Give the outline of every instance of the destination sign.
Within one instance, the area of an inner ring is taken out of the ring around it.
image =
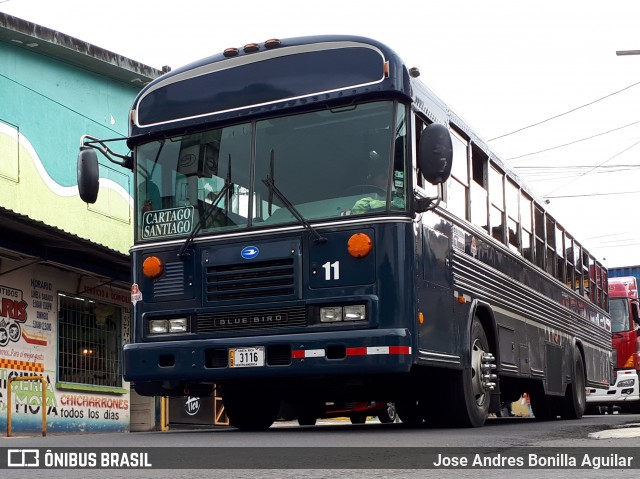
[[[192,230],[193,226],[194,209],[192,205],[184,207],[174,208],[169,209],[148,211],[143,214],[142,238],[147,239],[183,235],[189,234]]]

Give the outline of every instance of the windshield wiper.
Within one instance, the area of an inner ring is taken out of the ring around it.
[[[207,220],[211,217],[211,223],[213,223],[222,210],[216,206],[220,201],[231,189],[233,185],[231,181],[231,155],[229,155],[229,160],[228,173],[223,188],[218,193],[214,199],[209,205],[203,216],[187,238],[177,255],[180,259],[190,256],[186,251],[193,241],[196,234],[201,230],[203,225],[206,224]],[[226,212],[228,217],[228,205],[229,201],[227,201]]]
[[[328,240],[319,234],[303,216],[299,212],[295,207],[276,186],[274,180],[274,151],[272,148],[270,158],[270,172],[267,176],[267,178],[262,180],[262,181],[267,187],[269,191],[269,208],[271,211],[272,198],[274,194],[281,200],[284,205],[299,222],[301,224],[315,237],[314,241],[317,243],[324,243]]]

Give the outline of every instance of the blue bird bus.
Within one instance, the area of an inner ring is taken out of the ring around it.
[[[378,41],[356,36],[314,36],[253,43],[224,51],[163,75],[143,88],[132,105],[127,155],[114,154],[106,141],[84,135],[78,161],[78,184],[82,200],[95,202],[98,192],[98,151],[134,173],[135,242],[131,248],[133,318],[130,344],[124,346],[124,376],[140,395],[152,396],[208,396],[219,386],[229,420],[236,428],[253,430],[270,428],[284,404],[310,425],[330,404],[363,401],[393,402],[402,421],[413,425],[482,426],[490,412],[528,392],[537,419],[580,418],[585,410],[585,388],[608,388],[611,378],[611,343],[606,269],[561,226],[513,171],[491,151],[475,132],[421,81],[419,69],[407,67],[394,51]]]

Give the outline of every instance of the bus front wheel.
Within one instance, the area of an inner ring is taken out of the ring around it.
[[[411,427],[418,427],[424,424],[425,417],[424,412],[424,406],[415,398],[409,397],[398,399],[395,405],[397,415],[403,423]]]
[[[317,420],[316,416],[311,414],[306,414],[302,413],[304,414],[299,415],[297,419],[299,425],[302,426],[313,426],[316,424]]]
[[[470,335],[470,364],[461,371],[454,373],[452,380],[453,403],[450,418],[453,425],[461,427],[477,427],[482,426],[487,418],[492,388],[496,385],[493,383],[494,365],[495,359],[489,348],[487,336],[481,323],[477,317],[472,320]]]
[[[278,397],[262,394],[254,389],[243,387],[229,386],[221,387],[222,393],[222,398],[226,413],[230,423],[234,427],[244,430],[266,430],[274,423],[280,410],[281,402]]]

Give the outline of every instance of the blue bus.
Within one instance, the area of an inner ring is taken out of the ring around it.
[[[585,410],[585,387],[607,388],[611,379],[611,348],[606,269],[546,211],[545,206],[477,134],[419,79],[419,69],[407,67],[395,52],[380,42],[356,36],[317,36],[271,40],[230,49],[165,74],[143,88],[132,106],[127,155],[114,154],[105,140],[84,136],[78,162],[80,197],[91,203],[98,195],[98,153],[134,171],[135,242],[131,249],[133,318],[131,342],[124,347],[124,376],[139,394],[150,396],[208,396],[219,386],[231,425],[252,430],[270,428],[284,404],[308,425],[323,413],[327,403],[366,401],[394,402],[401,421],[414,425],[479,427],[500,404],[529,392],[536,419],[580,418]]]

